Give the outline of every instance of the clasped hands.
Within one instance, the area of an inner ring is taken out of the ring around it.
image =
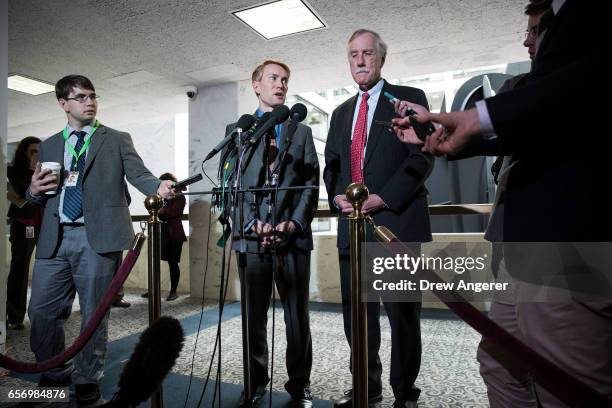
[[[379,195],[375,194],[370,194],[367,200],[363,203],[362,208],[362,213],[366,214],[375,212],[385,207],[385,203]],[[335,203],[343,214],[349,214],[353,211],[353,207],[351,203],[347,200],[346,195],[339,195],[334,198]]]
[[[297,227],[293,221],[284,221],[280,223],[275,227],[268,223],[257,220],[253,227],[253,230],[264,247],[269,247],[273,245],[284,241],[297,230]]]

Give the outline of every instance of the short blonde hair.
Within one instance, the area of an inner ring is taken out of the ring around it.
[[[260,81],[262,77],[264,68],[265,66],[274,64],[279,66],[283,68],[287,73],[287,76],[289,79],[290,75],[290,71],[289,67],[285,64],[279,61],[273,60],[267,60],[262,63],[256,67],[252,74],[252,82]]]

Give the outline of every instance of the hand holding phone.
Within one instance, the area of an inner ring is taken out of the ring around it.
[[[434,132],[435,130],[434,124],[430,122],[424,123],[419,122],[416,118],[417,112],[413,109],[411,107],[407,107],[406,114],[409,118],[410,123],[414,130],[417,136],[421,141],[425,141],[426,137]],[[390,103],[394,104],[400,100],[388,92],[384,91],[384,95],[389,99]]]

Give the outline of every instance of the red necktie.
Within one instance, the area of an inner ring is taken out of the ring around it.
[[[368,107],[367,101],[369,97],[369,93],[363,93],[355,126],[351,146],[351,180],[355,183],[364,183],[363,176],[362,165],[364,158],[364,151],[367,139],[367,129]]]

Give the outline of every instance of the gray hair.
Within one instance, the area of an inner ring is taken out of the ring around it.
[[[377,50],[384,62],[387,52],[387,44],[383,41],[381,37],[377,32],[367,29],[359,29],[354,31],[348,41],[349,45],[355,38],[364,34],[369,34],[373,36],[376,42]]]

